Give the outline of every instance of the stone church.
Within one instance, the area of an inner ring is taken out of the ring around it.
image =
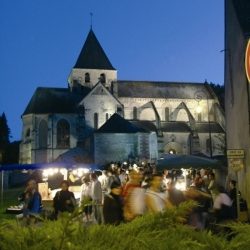
[[[95,35],[91,28],[77,60],[68,78],[68,86],[57,88],[38,87],[29,102],[22,115],[23,126],[22,131],[22,139],[20,147],[20,163],[52,162],[62,158],[65,154],[76,152],[79,154],[75,156],[76,162],[93,162],[103,164],[112,161],[125,161],[129,159],[146,160],[152,162],[156,161],[163,154],[169,153],[178,154],[200,154],[210,156],[223,155],[225,150],[225,122],[224,113],[215,94],[210,86],[206,83],[172,82],[118,80],[117,71],[113,66]]]

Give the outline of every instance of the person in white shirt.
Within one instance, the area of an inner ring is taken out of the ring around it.
[[[232,201],[228,195],[226,193],[224,187],[220,186],[218,188],[219,193],[218,194],[215,198],[214,202],[213,207],[217,221],[218,222],[220,222],[224,220],[232,219]]]
[[[119,177],[121,184],[121,186],[124,186],[126,183],[127,179],[127,175],[125,170],[123,169],[121,169],[120,172]]]
[[[108,187],[109,189],[108,182],[108,174],[106,170],[103,170],[102,173],[102,175],[98,177],[99,182],[100,181],[103,192],[108,192]]]
[[[100,180],[99,182],[97,176],[95,173],[91,173],[90,177],[91,181],[91,195],[92,199],[93,209],[95,219],[99,225],[100,224],[102,223],[102,190]]]
[[[80,201],[79,205],[82,206],[83,204],[84,208],[83,207],[84,211],[86,218],[87,223],[90,219],[92,212],[92,205],[90,203],[92,202],[91,193],[91,186],[89,178],[85,176],[85,177],[82,178],[82,182],[81,189]]]

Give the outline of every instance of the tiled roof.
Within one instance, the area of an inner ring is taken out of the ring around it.
[[[161,128],[162,132],[183,132],[181,133],[185,132],[189,133],[191,132],[191,128],[189,126],[186,122],[180,122],[176,121],[178,122],[162,122],[161,124]]]
[[[36,89],[36,90],[26,108],[23,115],[30,114],[35,114],[58,113],[75,113],[76,111],[77,105],[82,99],[85,96],[89,93],[90,89],[88,88],[82,88],[81,92],[72,92],[67,88],[46,88],[40,87]]]
[[[91,28],[89,33],[82,49],[74,67],[74,68],[93,69],[98,69],[115,70],[111,63],[110,62],[104,51],[96,37],[94,33]]]
[[[197,123],[196,121],[196,128],[198,133],[208,133],[210,129],[211,133],[225,133],[225,132],[221,126],[217,123],[213,122],[210,122],[210,124],[206,122],[207,123]]]
[[[122,97],[145,98],[161,98],[165,99],[169,98],[186,99],[194,99],[197,92],[204,92],[204,99],[206,98],[210,99],[214,99],[214,94],[208,84],[200,83],[193,83],[171,82],[166,82],[144,81],[117,81],[117,93],[118,97]]]
[[[108,121],[95,132],[98,133],[134,133],[141,132],[145,132],[147,131],[134,125],[128,121],[126,120],[116,113],[113,115],[112,115]]]
[[[155,123],[156,122],[151,121],[135,120],[129,120],[130,122],[136,126],[145,130],[149,132],[156,132],[157,130]]]

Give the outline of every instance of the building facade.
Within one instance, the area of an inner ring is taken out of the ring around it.
[[[104,163],[113,159],[122,161],[131,157],[153,161],[165,153],[188,154],[203,154],[208,156],[223,155],[225,150],[225,122],[224,113],[220,106],[218,99],[208,83],[169,82],[117,80],[117,71],[112,65],[91,28],[78,58],[68,77],[68,88],[37,88],[22,116],[23,125],[22,134],[22,140],[20,148],[20,163],[49,162],[55,161],[61,155],[77,147],[81,147],[85,149],[96,163]]]
[[[250,9],[250,2],[247,0],[225,0],[225,79],[225,105],[227,140],[227,149],[231,150],[235,149],[244,151],[244,155],[242,168],[238,169],[235,168],[236,165],[232,164],[232,160],[229,159],[229,173],[230,177],[238,180],[239,188],[243,196],[248,202],[250,205],[250,150],[250,106],[249,83],[247,77],[245,65],[246,59],[249,61],[246,57],[246,49],[250,36],[250,21],[249,17]]]

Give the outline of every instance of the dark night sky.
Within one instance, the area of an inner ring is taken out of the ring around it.
[[[154,80],[161,81],[202,82],[206,81],[223,84],[224,66],[224,54],[220,52],[224,47],[224,0],[218,0],[98,0],[1,0],[0,5],[0,54],[1,76],[0,101],[0,113],[5,112],[12,135],[11,140],[19,140],[21,136],[21,116],[35,90],[38,86],[57,87],[66,87],[68,76],[79,54],[90,28],[90,12],[93,12],[93,29],[98,39],[114,67],[118,70],[118,80]]]

